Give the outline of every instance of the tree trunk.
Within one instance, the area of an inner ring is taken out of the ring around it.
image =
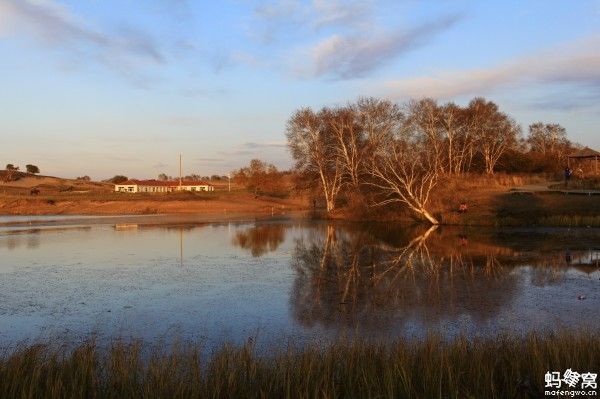
[[[438,225],[440,224],[438,220],[425,209],[421,209],[421,210],[417,211],[424,217],[433,225]]]

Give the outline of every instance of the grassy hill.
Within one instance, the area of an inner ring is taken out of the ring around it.
[[[34,188],[38,189],[41,194],[55,194],[65,192],[107,192],[112,191],[113,185],[108,183],[59,178],[50,176],[36,175],[23,172],[14,172],[11,181],[7,181],[7,172],[4,170],[0,170],[0,192],[7,194],[29,194],[30,190]]]

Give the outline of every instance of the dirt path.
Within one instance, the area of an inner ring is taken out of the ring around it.
[[[516,187],[512,189],[512,191],[535,192],[556,191],[549,188],[552,185],[559,184],[563,182],[561,181],[547,181],[547,182],[532,184]]]

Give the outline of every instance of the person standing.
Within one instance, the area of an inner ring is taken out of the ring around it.
[[[564,171],[565,183],[565,187],[568,187],[568,184],[572,174],[572,171],[569,166],[567,166]]]

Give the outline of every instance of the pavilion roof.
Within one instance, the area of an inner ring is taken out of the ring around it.
[[[594,150],[588,147],[584,148],[576,151],[568,156],[570,158],[600,158],[600,152]]]

